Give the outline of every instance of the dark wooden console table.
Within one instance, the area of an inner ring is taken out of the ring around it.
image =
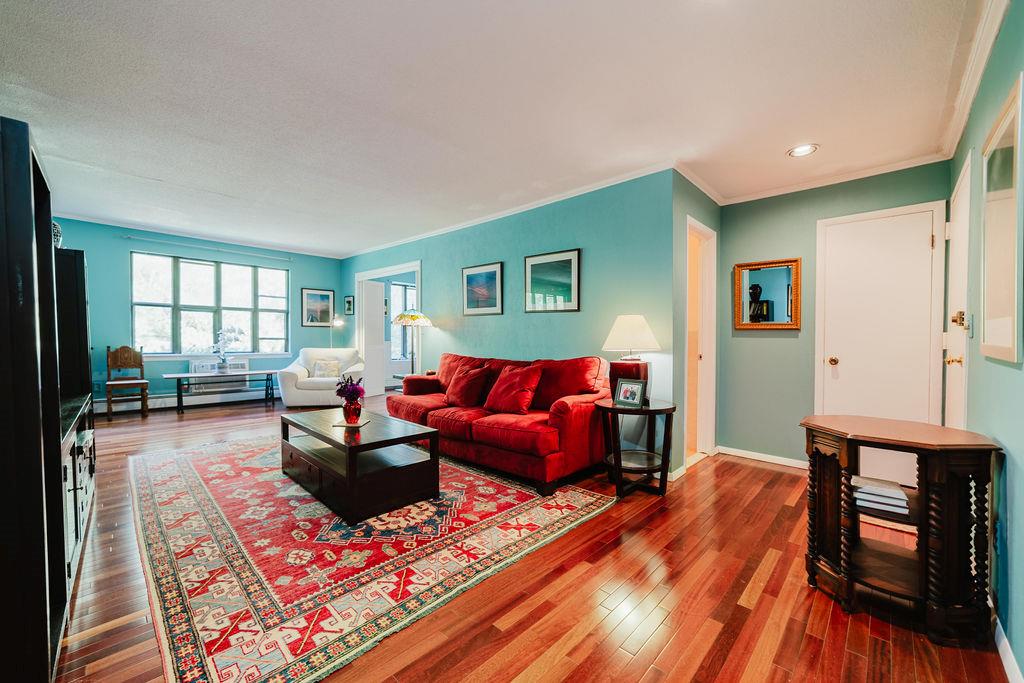
[[[991,611],[988,604],[990,531],[988,510],[992,459],[998,448],[990,439],[975,433],[923,423],[853,416],[817,416],[806,417],[800,424],[806,429],[806,448],[809,461],[807,497],[808,511],[808,549],[806,559],[808,582],[837,598],[845,612],[854,609],[855,588],[858,584],[910,603],[924,618],[927,635],[933,641],[946,643],[965,638],[987,639],[991,633]],[[851,478],[859,474],[859,458],[861,446],[908,452],[917,456],[917,490],[907,490],[910,511],[905,517],[858,507]],[[909,550],[877,540],[861,539],[859,529],[860,515],[879,517],[917,527],[916,550]]]

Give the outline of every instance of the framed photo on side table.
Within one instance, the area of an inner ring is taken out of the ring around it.
[[[305,327],[331,327],[334,313],[334,291],[305,288],[301,289],[302,312],[301,325]]]
[[[644,406],[646,388],[647,380],[625,379],[619,379],[616,386],[613,401],[615,405],[625,407],[636,408],[640,408]]]

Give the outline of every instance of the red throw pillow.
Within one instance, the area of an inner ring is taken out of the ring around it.
[[[532,401],[542,374],[541,368],[531,367],[516,368],[511,366],[503,368],[494,385],[488,394],[484,408],[490,411],[499,413],[526,414]]]
[[[488,382],[490,374],[489,370],[481,367],[476,369],[464,368],[458,371],[453,377],[448,385],[445,398],[448,406],[471,407],[479,406],[484,389]]]

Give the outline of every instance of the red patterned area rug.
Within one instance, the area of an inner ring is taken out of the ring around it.
[[[277,437],[218,443],[130,459],[136,524],[167,679],[194,682],[317,681],[465,590],[608,508],[615,499],[575,487],[565,486],[549,497],[540,497],[534,490],[449,460],[441,460],[441,498],[412,505],[350,527],[281,472]]]

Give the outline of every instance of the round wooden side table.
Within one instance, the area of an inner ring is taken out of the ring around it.
[[[606,446],[605,463],[608,467],[610,477],[615,484],[617,497],[621,497],[638,488],[662,495],[666,493],[670,461],[673,415],[677,407],[671,402],[652,399],[647,406],[631,407],[616,405],[610,397],[594,402],[600,412]],[[642,416],[647,418],[646,450],[629,449],[622,451],[619,422],[619,416]],[[659,414],[665,416],[665,422],[661,454],[655,451],[656,418]],[[624,474],[639,474],[644,476],[637,479],[626,479]],[[651,484],[656,473],[661,477],[657,486]]]

